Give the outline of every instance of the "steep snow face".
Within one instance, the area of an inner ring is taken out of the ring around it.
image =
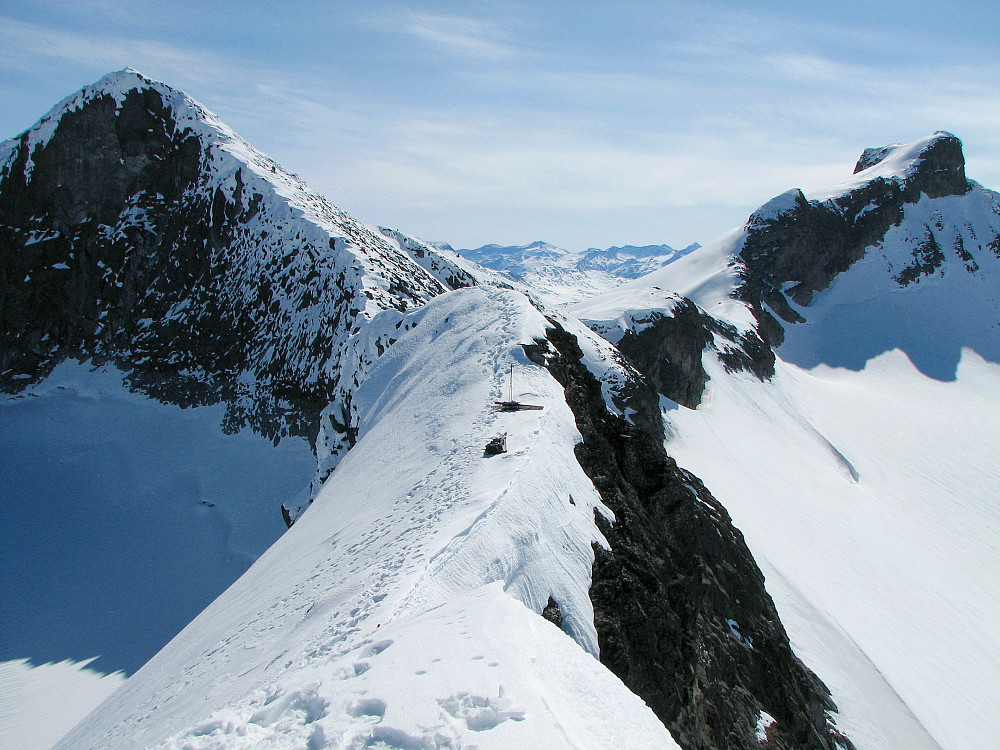
[[[838,723],[859,748],[982,747],[992,743],[1000,716],[994,696],[1000,673],[995,655],[1000,638],[1000,596],[993,580],[1000,567],[1000,517],[996,505],[1000,443],[995,426],[1000,418],[1000,367],[965,348],[953,379],[946,383],[923,375],[899,349],[871,358],[860,371],[818,365],[808,371],[781,361],[770,384],[725,372],[713,361],[706,400],[698,410],[674,410],[668,416],[668,452],[704,480],[731,514],[761,567],[796,652],[828,684],[841,711]]]
[[[737,230],[665,267],[612,291],[570,306],[569,311],[616,345],[631,363],[640,370],[660,393],[678,404],[694,408],[700,402],[708,376],[703,364],[704,352],[710,350],[731,370],[747,370],[765,379],[773,373],[773,354],[758,334],[757,321],[751,306],[737,298],[736,292],[744,267],[737,253],[746,237],[745,231]]]
[[[613,247],[604,250],[593,248],[583,252],[572,252],[541,241],[522,246],[487,245],[476,249],[460,250],[460,254],[526,285],[552,305],[570,304],[610,290],[672,262],[697,248],[697,243],[678,251],[666,245]]]
[[[673,409],[666,414],[667,449],[680,465],[699,476],[731,513],[763,571],[797,653],[831,689],[840,710],[840,726],[859,748],[977,747],[991,744],[1000,715],[992,695],[1000,681],[994,645],[1000,641],[1000,597],[990,578],[1000,567],[1000,516],[997,511],[1000,399],[1000,207],[997,194],[965,181],[952,136],[939,134],[871,156],[849,183],[807,197],[793,190],[756,211],[744,231],[723,241],[756,267],[735,276],[729,295],[740,294],[760,320],[771,313],[780,318],[774,370],[769,383],[732,371],[715,357],[703,357],[709,383],[697,410]],[[695,254],[653,275],[661,289],[692,294],[711,310],[711,279],[719,302],[735,255],[714,252]],[[618,300],[603,317],[626,310],[628,301]],[[641,292],[632,306],[639,311],[649,306]],[[765,290],[770,281],[781,281],[774,293]],[[704,273],[684,273],[697,262]]]
[[[664,290],[654,285],[643,288],[628,287],[608,292],[572,305],[568,307],[568,312],[587,324],[590,328],[612,343],[617,344],[628,331],[638,332],[644,330],[650,325],[657,315],[670,316],[683,298],[682,295]]]
[[[544,335],[547,321],[521,294],[507,290],[481,287],[447,293],[411,313],[385,312],[371,321],[372,334],[386,349],[359,377],[351,402],[357,416],[356,444],[337,466],[308,510],[256,564],[112,697],[59,744],[60,748],[157,746],[162,747],[338,746],[478,747],[675,747],[667,731],[648,708],[595,660],[596,636],[588,593],[594,543],[606,543],[594,524],[594,511],[608,513],[572,452],[579,435],[561,389],[544,368],[530,363],[520,345]],[[509,364],[514,363],[514,398],[544,406],[541,411],[507,413],[492,411],[491,402],[505,397]],[[550,596],[560,606],[565,634],[539,616]],[[486,441],[506,432],[508,454],[484,457]]]

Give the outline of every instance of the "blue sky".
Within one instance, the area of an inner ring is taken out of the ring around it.
[[[989,187],[1000,188],[1000,11],[996,2],[939,3],[887,2],[389,2],[99,2],[51,0],[0,4],[0,137],[12,137],[27,128],[61,98],[110,71],[129,66],[190,93],[247,139],[357,218],[466,248],[488,243],[521,244],[540,239],[572,249],[619,244],[706,242],[744,220],[755,207],[788,188],[816,189],[846,179],[865,146],[912,140],[942,128],[963,138],[970,176]]]

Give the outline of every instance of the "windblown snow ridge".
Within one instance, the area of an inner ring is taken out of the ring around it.
[[[597,636],[589,591],[595,547],[607,544],[595,523],[595,514],[611,515],[573,453],[579,435],[561,385],[543,368],[531,363],[521,345],[545,336],[546,320],[520,292],[479,286],[447,293],[410,312],[384,311],[370,323],[372,341],[382,340],[383,353],[360,370],[351,401],[356,426],[355,443],[333,470],[315,501],[289,530],[248,572],[58,746],[62,748],[151,746],[181,749],[210,736],[215,743],[328,747],[404,746],[505,748],[518,746],[673,747],[673,740],[651,710],[596,660]],[[491,405],[504,395],[509,364],[515,364],[515,398],[543,405],[542,411],[498,412]],[[508,453],[487,458],[482,446],[499,431],[508,433]],[[540,616],[549,601],[559,602],[563,633]],[[614,363],[594,361],[594,371],[610,370]],[[602,410],[607,408],[600,385],[596,387]]]

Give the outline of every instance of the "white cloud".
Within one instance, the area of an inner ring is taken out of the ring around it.
[[[491,59],[514,57],[518,51],[515,47],[504,40],[504,34],[498,25],[494,22],[464,16],[421,14],[414,13],[409,16],[402,27],[407,33],[456,53]]]
[[[581,26],[555,28],[556,12],[472,5],[458,15],[435,11],[433,6],[395,5],[361,16],[342,13],[335,18],[359,44],[338,57],[321,45],[306,66],[248,49],[200,49],[148,22],[125,31],[70,32],[0,17],[0,66],[38,76],[74,65],[96,68],[94,77],[127,64],[190,92],[253,143],[366,221],[385,222],[397,215],[421,223],[430,215],[441,221],[441,230],[426,233],[443,240],[503,226],[498,215],[525,231],[524,239],[549,238],[545,222],[559,230],[598,231],[597,216],[607,222],[607,232],[637,232],[612,243],[678,231],[687,239],[709,240],[765,200],[795,185],[808,191],[842,180],[864,147],[916,138],[938,129],[950,129],[966,141],[971,177],[1000,186],[993,136],[1000,113],[1000,63],[986,56],[969,63],[961,54],[933,61],[910,48],[906,37],[827,21],[807,24],[772,14],[697,13],[671,5],[671,14],[633,13],[635,23],[649,15],[647,27],[622,37],[622,29],[590,29],[590,38],[577,38]],[[710,231],[710,209],[725,217]]]
[[[128,65],[141,69],[143,65],[181,72],[188,78],[207,80],[209,74],[227,67],[217,55],[154,40],[130,38],[114,35],[101,36],[53,29],[7,17],[0,17],[0,65],[8,69],[31,71],[37,66],[39,57],[55,61],[65,61],[99,68],[106,71]]]

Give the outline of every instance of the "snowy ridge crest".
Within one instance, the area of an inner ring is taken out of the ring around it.
[[[472,742],[484,748],[528,746],[546,738],[558,747],[568,732],[586,746],[675,747],[663,724],[596,660],[597,639],[589,593],[594,544],[608,544],[595,525],[594,511],[611,516],[572,450],[580,437],[561,387],[544,368],[530,361],[521,345],[544,337],[549,323],[525,296],[510,290],[477,286],[445,294],[406,314],[391,309],[376,317],[351,343],[356,354],[383,350],[376,360],[359,356],[356,371],[341,374],[351,382],[355,443],[329,476],[315,502],[257,564],[60,744],[62,748],[140,744],[179,749],[210,735],[218,746],[285,742],[318,746],[364,747],[384,741],[416,747],[460,747]],[[541,411],[502,413],[490,407],[507,389],[506,373],[512,361],[516,369],[515,398],[544,405]],[[488,437],[507,432],[509,452],[489,459],[482,454]],[[538,615],[550,599],[559,603],[565,635]],[[588,713],[606,717],[611,705],[618,721],[594,720]],[[156,722],[136,721],[155,706]],[[548,653],[559,655],[560,666],[553,669]]]

